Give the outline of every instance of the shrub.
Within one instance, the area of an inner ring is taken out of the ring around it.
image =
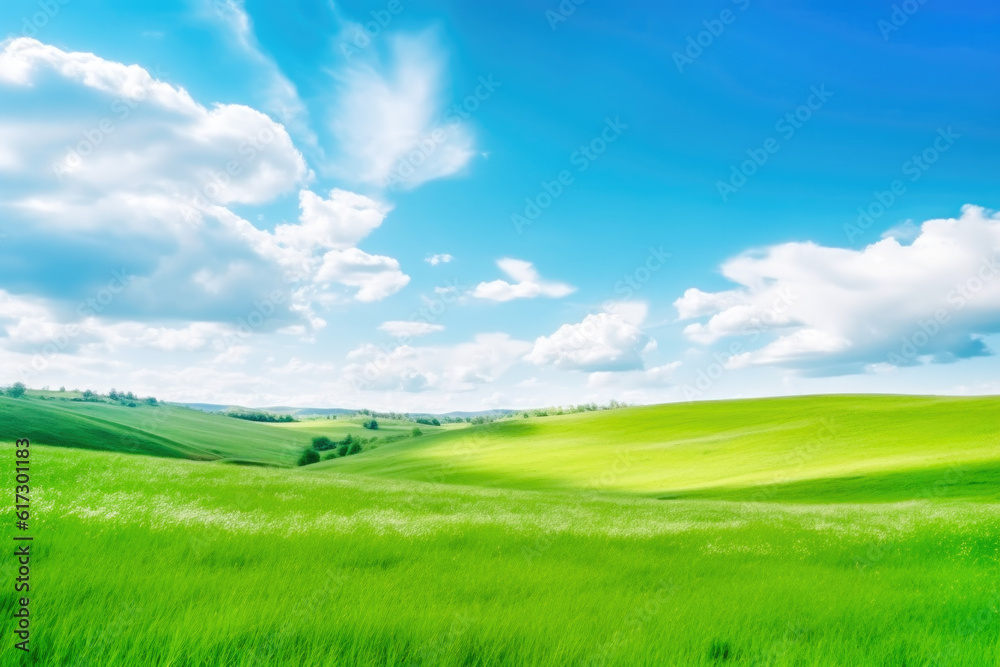
[[[374,430],[378,430],[378,424],[375,418],[367,421],[363,422],[362,426],[367,429]]]
[[[361,445],[359,441],[354,441],[349,448],[348,454],[351,455],[361,452]]]
[[[327,436],[317,436],[312,439],[312,448],[318,451],[324,451],[333,449],[335,447],[335,443]]]
[[[320,457],[318,452],[310,447],[304,450],[298,461],[298,465],[301,466],[309,465],[320,461]]]
[[[21,382],[15,382],[15,383],[4,389],[4,393],[8,396],[12,398],[20,398],[25,394],[26,390],[26,386]]]
[[[143,400],[148,405],[154,406],[158,405],[158,400],[154,397],[149,397]]]
[[[332,451],[328,453],[323,457],[323,460],[329,460],[334,459],[338,457],[338,452],[336,451]]]
[[[414,421],[419,424],[438,426],[442,425],[437,418],[429,418],[421,417],[423,418],[418,418]]]
[[[349,444],[344,443],[339,446],[337,450],[337,453],[339,457],[347,456],[350,448]]]
[[[411,430],[411,435],[414,437],[418,437],[422,435],[422,431],[419,428],[415,427]]]

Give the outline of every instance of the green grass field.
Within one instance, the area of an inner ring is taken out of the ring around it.
[[[292,466],[314,436],[325,435],[336,440],[350,434],[361,437],[387,439],[409,435],[414,424],[382,420],[377,432],[362,428],[363,418],[329,420],[321,419],[279,424],[255,422],[163,404],[152,406],[141,404],[133,408],[102,402],[75,402],[67,399],[78,397],[70,392],[63,398],[58,393],[37,391],[19,400],[0,396],[0,440],[28,438],[35,442],[78,448],[145,454],[163,457]],[[425,433],[444,430],[440,427],[419,425]]]
[[[131,408],[29,398],[0,400],[0,441],[37,433],[32,449],[34,559],[32,563],[32,652],[21,656],[9,632],[0,652],[1,665],[231,666],[318,665],[1000,665],[999,400],[845,396],[668,405],[434,429],[386,443],[354,456],[299,468],[287,467],[313,435],[338,436],[361,426],[338,420],[262,425],[168,406]],[[4,582],[1,611],[9,620],[16,596]],[[384,427],[386,436],[407,434],[406,422]],[[271,466],[227,466],[226,459],[265,462]],[[13,560],[3,559],[3,582],[13,581]],[[0,446],[12,466],[13,443]]]

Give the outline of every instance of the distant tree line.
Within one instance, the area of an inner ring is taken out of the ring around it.
[[[297,422],[298,420],[290,414],[277,414],[264,411],[239,408],[232,408],[223,413],[227,416],[235,418],[258,422],[279,423]]]
[[[584,412],[610,410],[625,408],[630,406],[629,404],[615,400],[611,400],[607,405],[602,406],[592,402],[573,406],[561,407],[563,406],[523,411],[521,415],[524,418],[569,414]]]
[[[81,392],[79,397],[68,398],[47,396],[42,394],[37,397],[42,400],[69,400],[79,402],[91,402],[114,403],[128,407],[136,407],[140,404],[155,406],[159,404],[156,398],[151,396],[143,398],[131,391],[120,392],[112,388],[106,396],[88,389]],[[14,398],[21,398],[26,394],[27,388],[23,382],[16,382],[11,385],[0,388],[0,394]],[[65,393],[65,387],[60,387],[59,393]]]

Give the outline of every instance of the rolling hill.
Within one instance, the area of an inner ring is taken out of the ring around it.
[[[873,396],[819,396],[674,404],[536,418],[509,420],[397,443],[360,456],[317,464],[315,470],[464,484],[533,489],[576,489],[639,494],[664,498],[707,497],[747,500],[841,501],[892,500],[931,497],[1000,497],[1000,398]]]
[[[283,466],[292,465],[314,436],[322,434],[337,440],[349,434],[361,437],[387,439],[409,435],[414,424],[382,420],[379,431],[369,431],[361,426],[362,419],[320,419],[280,424],[253,422],[164,403],[153,406],[141,403],[135,407],[126,407],[116,403],[73,400],[80,397],[70,392],[63,396],[53,392],[34,391],[19,399],[0,396],[0,441],[26,437],[34,442],[58,446],[207,461],[211,460]],[[434,431],[438,428],[420,425],[423,431]]]

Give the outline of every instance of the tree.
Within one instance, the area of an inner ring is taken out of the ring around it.
[[[318,451],[326,451],[334,448],[335,444],[328,436],[317,436],[312,439],[312,448]]]
[[[318,452],[310,447],[304,450],[298,462],[299,466],[309,465],[320,461],[320,457]]]
[[[370,419],[372,420],[365,421],[362,425],[364,428],[372,430],[378,430],[378,422],[374,419]]]
[[[148,405],[155,406],[159,403],[155,397],[149,397],[144,400],[144,402]]]
[[[25,394],[26,390],[26,386],[21,382],[15,382],[15,383],[6,388],[5,392],[9,397],[14,398],[20,398]]]

